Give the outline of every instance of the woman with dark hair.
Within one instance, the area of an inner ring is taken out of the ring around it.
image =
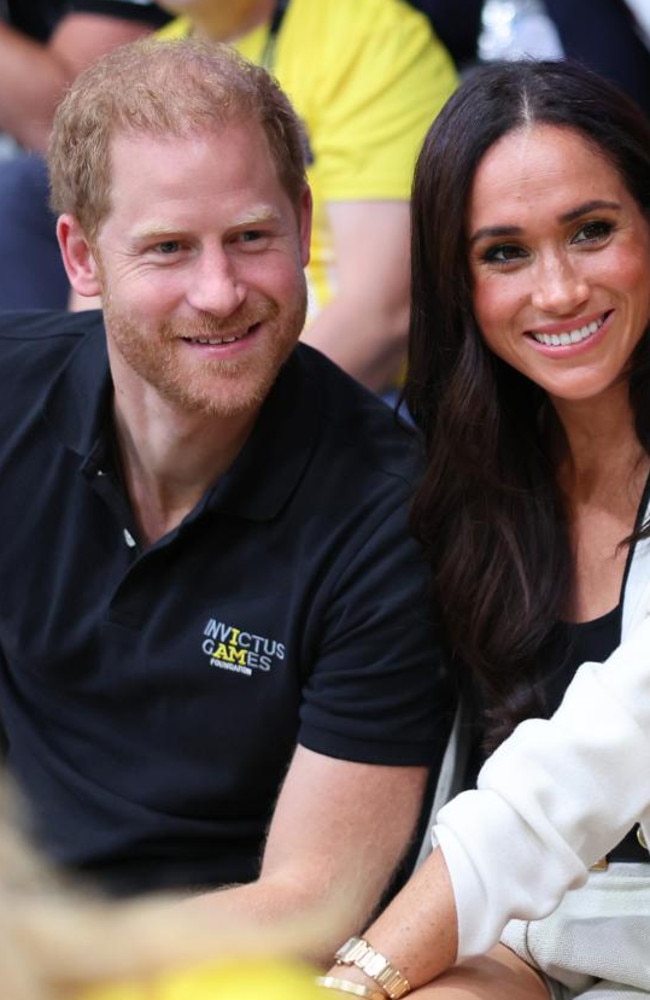
[[[411,345],[406,399],[428,445],[428,468],[414,506],[413,524],[432,561],[435,605],[449,654],[480,712],[483,756],[492,753],[478,775],[478,790],[463,792],[438,812],[433,832],[434,851],[365,936],[344,944],[327,979],[332,989],[367,997],[416,998],[650,998],[650,859],[643,835],[650,833],[650,168],[650,124],[625,95],[590,71],[562,62],[490,65],[472,75],[452,97],[428,133],[418,163],[413,193]]]

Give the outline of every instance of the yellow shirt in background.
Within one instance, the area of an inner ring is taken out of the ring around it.
[[[336,287],[334,254],[327,215],[327,203],[340,201],[409,200],[415,159],[429,125],[458,82],[452,59],[432,31],[428,18],[402,0],[291,0],[275,45],[271,70],[306,125],[313,161],[307,170],[315,208],[311,263],[308,270],[313,313],[330,299]],[[269,31],[265,25],[238,40],[234,46],[251,61],[261,63]],[[191,32],[191,24],[187,18],[178,18],[159,32],[159,37],[180,37]]]
[[[163,976],[158,979],[135,983],[101,987],[84,992],[75,1000],[322,1000],[326,992],[316,986],[313,972],[303,966],[280,961],[244,958],[225,962],[221,962]]]

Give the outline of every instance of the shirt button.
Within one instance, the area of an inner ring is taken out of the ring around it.
[[[136,541],[128,530],[128,529],[124,528],[123,533],[124,538],[126,543],[129,548],[136,548]]]

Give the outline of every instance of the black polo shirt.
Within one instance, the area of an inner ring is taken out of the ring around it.
[[[33,806],[38,835],[58,862],[89,872],[113,891],[214,885],[255,878],[267,823],[296,740],[313,751],[339,758],[391,765],[427,764],[446,732],[447,693],[426,608],[426,572],[419,550],[407,535],[407,511],[418,450],[411,433],[396,425],[391,411],[318,353],[301,344],[285,365],[241,454],[179,527],[143,551],[113,456],[110,414],[111,385],[100,313],[44,313],[0,315],[0,704],[8,741],[8,765]]]

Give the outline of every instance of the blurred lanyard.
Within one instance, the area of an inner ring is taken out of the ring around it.
[[[278,0],[272,18],[267,39],[263,51],[261,59],[261,64],[267,71],[271,71],[273,66],[277,38],[283,22],[285,14],[288,8],[290,0]]]

